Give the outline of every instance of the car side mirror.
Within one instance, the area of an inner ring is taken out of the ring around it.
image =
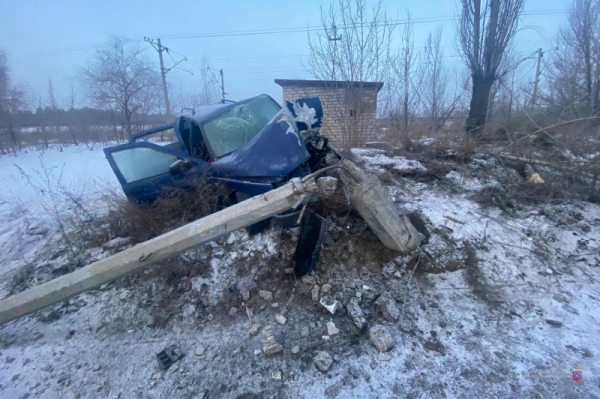
[[[196,165],[194,162],[186,160],[179,159],[172,164],[171,163],[169,170],[171,175],[177,175],[183,173],[187,171]]]

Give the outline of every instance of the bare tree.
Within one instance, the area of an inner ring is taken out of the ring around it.
[[[581,117],[597,115],[600,113],[600,0],[574,0],[569,14],[567,26],[559,30],[556,51],[548,69],[548,93],[544,98],[550,106],[557,108],[562,113],[566,113],[571,117]]]
[[[49,76],[48,83],[48,104],[50,108],[54,110],[58,109],[58,107],[54,91],[52,78],[50,77]]]
[[[417,82],[415,86],[415,95],[419,100],[422,110],[421,114],[430,122],[430,126],[432,130],[439,130],[451,116],[459,102],[462,92],[464,86],[458,78],[454,79],[455,85],[455,90],[454,95],[450,95],[450,76],[449,71],[445,64],[445,60],[441,44],[442,30],[441,27],[429,33],[426,40],[426,44],[423,51],[420,56],[420,62],[417,74]]]
[[[21,150],[21,142],[19,130],[15,125],[14,116],[24,104],[25,91],[21,88],[13,84],[11,80],[11,73],[6,52],[0,49],[0,130],[2,142],[2,150],[12,147],[14,152],[17,148]]]
[[[466,131],[476,135],[480,134],[486,122],[488,104],[491,90],[494,83],[497,79],[506,73],[508,68],[503,61],[517,31],[519,19],[524,7],[524,0],[484,0],[483,9],[481,0],[461,0],[461,15],[456,29],[460,40],[460,51],[464,62],[470,71],[472,83],[472,91],[469,112],[465,127]]]
[[[6,52],[0,49],[0,111],[11,113],[16,113],[24,105],[25,91],[21,88],[13,84],[11,80],[11,71],[8,62],[8,58]]]
[[[393,124],[396,120],[401,121],[404,141],[408,139],[411,121],[415,113],[414,106],[416,89],[414,87],[416,83],[413,79],[414,63],[416,56],[414,50],[414,40],[413,36],[414,32],[412,21],[412,15],[407,11],[407,15],[406,22],[400,36],[401,47],[399,51],[399,56],[393,59],[392,66],[395,75],[388,77],[389,86],[393,85],[398,91],[393,94],[397,95],[391,110],[391,118]],[[400,126],[395,127],[400,131]]]
[[[161,86],[157,85],[150,85],[144,90],[140,91],[136,102],[138,106],[137,115],[135,122],[135,128],[139,131],[149,128],[148,124],[149,116],[154,112],[160,112],[164,110],[165,105],[163,99],[163,90]],[[171,115],[167,115],[167,118],[171,118]]]
[[[194,108],[199,106],[217,102],[220,98],[219,86],[215,75],[212,71],[206,55],[203,56],[198,67],[198,75],[193,76],[193,84],[189,84],[185,85],[182,83],[169,89],[169,93],[172,93],[171,103],[174,104],[173,109],[187,107]]]
[[[325,105],[327,115],[324,127],[325,133],[334,137],[341,146],[354,146],[361,145],[372,136],[375,130],[376,103],[375,99],[381,87],[377,82],[383,82],[388,74],[391,66],[391,42],[394,25],[389,20],[383,8],[380,0],[369,10],[365,0],[338,0],[336,4],[332,3],[328,9],[320,7],[321,29],[309,36],[310,57],[307,68],[314,77],[327,83],[327,91],[330,98]],[[325,129],[325,125],[329,127],[330,132]]]
[[[149,108],[146,104],[151,93],[157,90],[160,85],[160,77],[150,61],[142,55],[142,51],[137,45],[128,45],[127,39],[112,35],[109,47],[97,51],[94,61],[82,70],[82,79],[86,87],[88,97],[96,106],[113,111],[121,120],[121,125],[130,138],[132,133],[133,115],[145,107],[147,113]]]
[[[199,76],[200,80],[199,85],[199,91],[196,97],[197,103],[192,106],[196,106],[214,103],[219,100],[219,86],[217,82],[216,77],[211,71],[209,62],[205,54],[200,60],[199,71]]]

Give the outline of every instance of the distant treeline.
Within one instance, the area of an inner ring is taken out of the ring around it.
[[[120,124],[120,116],[118,112],[107,110],[94,109],[89,107],[79,108],[72,108],[68,110],[57,108],[48,107],[44,108],[39,107],[35,111],[25,110],[21,110],[15,113],[3,113],[0,116],[0,127],[7,128],[10,124],[14,127],[37,126],[86,125],[90,126],[95,125],[107,125]],[[165,116],[161,114],[151,114],[147,115],[138,115],[140,120],[134,120],[133,124],[148,124],[153,125],[165,122]]]

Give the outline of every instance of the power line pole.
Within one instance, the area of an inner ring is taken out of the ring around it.
[[[224,75],[222,67],[220,70],[221,85],[222,97],[222,101],[224,104],[225,100],[225,94],[224,79]]]
[[[335,73],[335,69],[337,54],[337,41],[343,40],[341,34],[338,38],[337,33],[337,29],[336,25],[332,25],[333,33],[333,37],[328,37],[328,40],[334,42],[334,55],[333,62],[332,79],[336,81]]]
[[[170,119],[171,113],[170,104],[168,94],[166,79],[166,72],[164,65],[162,52],[166,49],[161,44],[160,38],[158,38],[156,44],[152,39],[144,37],[144,40],[152,45],[158,52],[159,56],[161,73],[163,89],[164,98],[166,110],[166,115],[167,119]]]
[[[538,88],[540,79],[541,71],[541,61],[543,54],[542,48],[539,48],[538,51],[537,63],[536,72],[533,91],[532,98],[531,102],[532,106],[535,106],[537,102]]]

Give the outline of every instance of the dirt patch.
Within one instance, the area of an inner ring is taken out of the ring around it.
[[[479,263],[475,249],[471,244],[465,245],[466,263],[466,270],[465,279],[466,281],[472,289],[474,294],[484,303],[492,307],[497,308],[502,302],[502,297],[500,292],[489,284],[486,279],[484,274],[480,268]]]

